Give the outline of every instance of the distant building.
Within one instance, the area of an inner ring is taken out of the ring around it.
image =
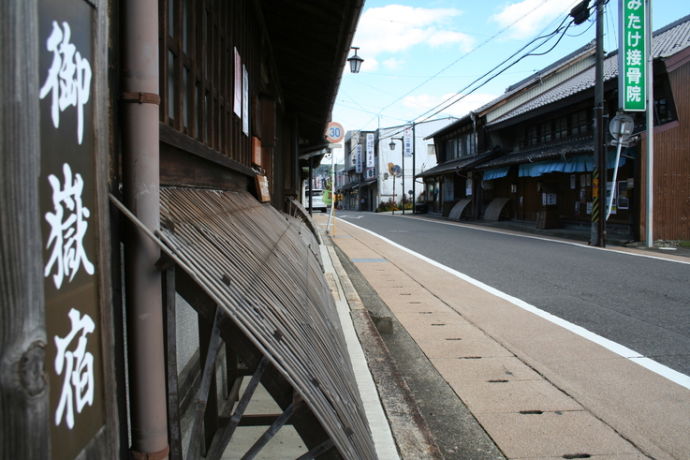
[[[390,202],[402,207],[403,199],[411,207],[413,192],[422,197],[424,184],[420,181],[413,182],[414,175],[436,165],[436,158],[433,142],[426,138],[429,134],[453,122],[456,118],[446,118],[419,123],[382,128],[375,131],[349,131],[345,138],[345,164],[343,170],[338,172],[337,186],[344,196],[343,207],[346,209],[374,211],[382,204]],[[407,138],[407,148],[403,147]]]
[[[304,457],[375,458],[376,453],[319,252],[318,232],[298,201],[309,170],[323,158],[324,135],[364,1],[294,2],[268,0],[197,1],[13,0],[0,2],[0,29],[7,38],[0,43],[2,157],[0,205],[0,296],[0,459],[146,458],[221,458],[241,419],[268,428],[266,441],[284,424],[278,419],[243,412],[259,381],[300,436]],[[253,448],[232,442],[233,455],[262,456],[260,441]]]
[[[591,43],[509,88],[505,94],[454,123],[432,134],[439,164],[434,168],[418,174],[427,184],[427,200],[431,212],[457,219],[513,219],[534,222],[536,226],[590,225],[592,209],[594,50]],[[654,235],[656,239],[690,239],[690,121],[690,15],[654,32],[653,45],[654,67]],[[606,124],[608,189],[614,192],[614,205],[607,225],[610,231],[636,241],[645,231],[645,150],[646,130],[644,114],[638,112],[635,116],[635,142],[622,152],[616,183],[612,183],[615,151]],[[604,60],[605,117],[613,118],[617,109],[617,52],[612,52]]]

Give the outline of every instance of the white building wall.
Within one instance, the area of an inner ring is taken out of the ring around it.
[[[402,199],[402,193],[413,189],[413,176],[437,165],[433,144],[433,139],[424,140],[427,137],[458,119],[452,118],[447,118],[422,123],[415,124],[414,135],[415,157],[414,166],[412,156],[403,158],[403,148],[402,141],[398,138],[402,138],[405,125],[379,129],[377,150],[378,154],[377,162],[378,178],[378,194],[376,198],[375,207],[382,203],[393,199],[393,177],[388,172],[388,162],[400,166],[404,171],[404,182],[402,177],[395,177],[395,199],[399,204]],[[416,184],[416,194],[418,198],[423,190],[423,183],[420,178]],[[391,138],[395,138],[395,149],[391,150],[389,146]],[[406,198],[411,199],[409,193]]]

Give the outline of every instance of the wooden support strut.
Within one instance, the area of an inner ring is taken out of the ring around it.
[[[186,458],[190,459],[198,457],[198,444],[201,435],[202,421],[205,412],[212,380],[215,376],[215,362],[222,343],[220,335],[220,321],[221,309],[217,309],[213,323],[211,336],[209,342],[207,354],[204,365],[201,383],[197,393],[197,398],[195,402],[194,415],[194,421],[192,427],[191,435]]]
[[[236,408],[229,422],[221,431],[215,443],[210,450],[208,457],[213,458],[216,451],[222,451],[230,441],[235,430],[239,426],[244,413],[254,393],[260,382],[263,375],[269,364],[268,358],[263,356],[256,369],[241,398],[238,403]]]
[[[266,431],[245,454],[242,458],[242,460],[253,460],[261,450],[289,420],[298,409],[302,406],[303,402],[301,398],[297,397],[284,411],[281,415]]]
[[[320,444],[316,446],[308,452],[301,456],[295,460],[313,460],[318,456],[323,454],[327,452],[334,447],[333,441],[329,438]]]
[[[164,299],[165,351],[166,355],[166,384],[168,420],[168,432],[170,453],[169,458],[173,460],[181,460],[182,456],[180,419],[178,377],[176,335],[175,321],[176,317],[175,280],[175,265],[165,268],[163,275]]]

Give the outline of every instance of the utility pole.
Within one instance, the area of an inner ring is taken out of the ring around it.
[[[646,33],[647,61],[647,97],[646,128],[647,132],[646,153],[646,187],[645,234],[646,246],[650,248],[654,247],[653,230],[654,219],[653,212],[654,199],[653,182],[654,156],[654,122],[653,111],[654,107],[653,62],[652,42],[653,44],[652,21],[652,11],[651,0],[647,0],[645,3],[647,22]]]
[[[412,145],[413,170],[412,177],[413,182],[412,189],[413,193],[412,200],[412,214],[416,214],[416,139],[415,126],[415,122],[412,122],[412,140],[413,138]]]
[[[406,195],[405,186],[405,153],[404,140],[402,143],[401,159],[402,173],[402,199],[401,203],[402,209],[402,213],[404,216],[405,212],[405,199]]]
[[[606,247],[606,230],[605,219],[603,215],[606,192],[607,175],[606,162],[606,151],[604,147],[604,129],[603,125],[604,105],[603,70],[603,19],[604,7],[603,0],[596,0],[596,43],[594,119],[594,155],[595,165],[592,175],[592,193],[593,197],[592,210],[592,222],[590,244],[600,247]]]

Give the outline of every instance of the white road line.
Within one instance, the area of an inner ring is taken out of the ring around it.
[[[487,292],[509,302],[522,309],[532,313],[546,320],[605,348],[610,351],[659,375],[685,388],[690,390],[690,377],[642,355],[633,350],[590,331],[582,327],[554,315],[524,301],[499,290],[465,274],[444,265],[423,255],[411,250],[376,233],[360,226],[343,221],[348,224],[370,234],[407,253],[414,256]]]

